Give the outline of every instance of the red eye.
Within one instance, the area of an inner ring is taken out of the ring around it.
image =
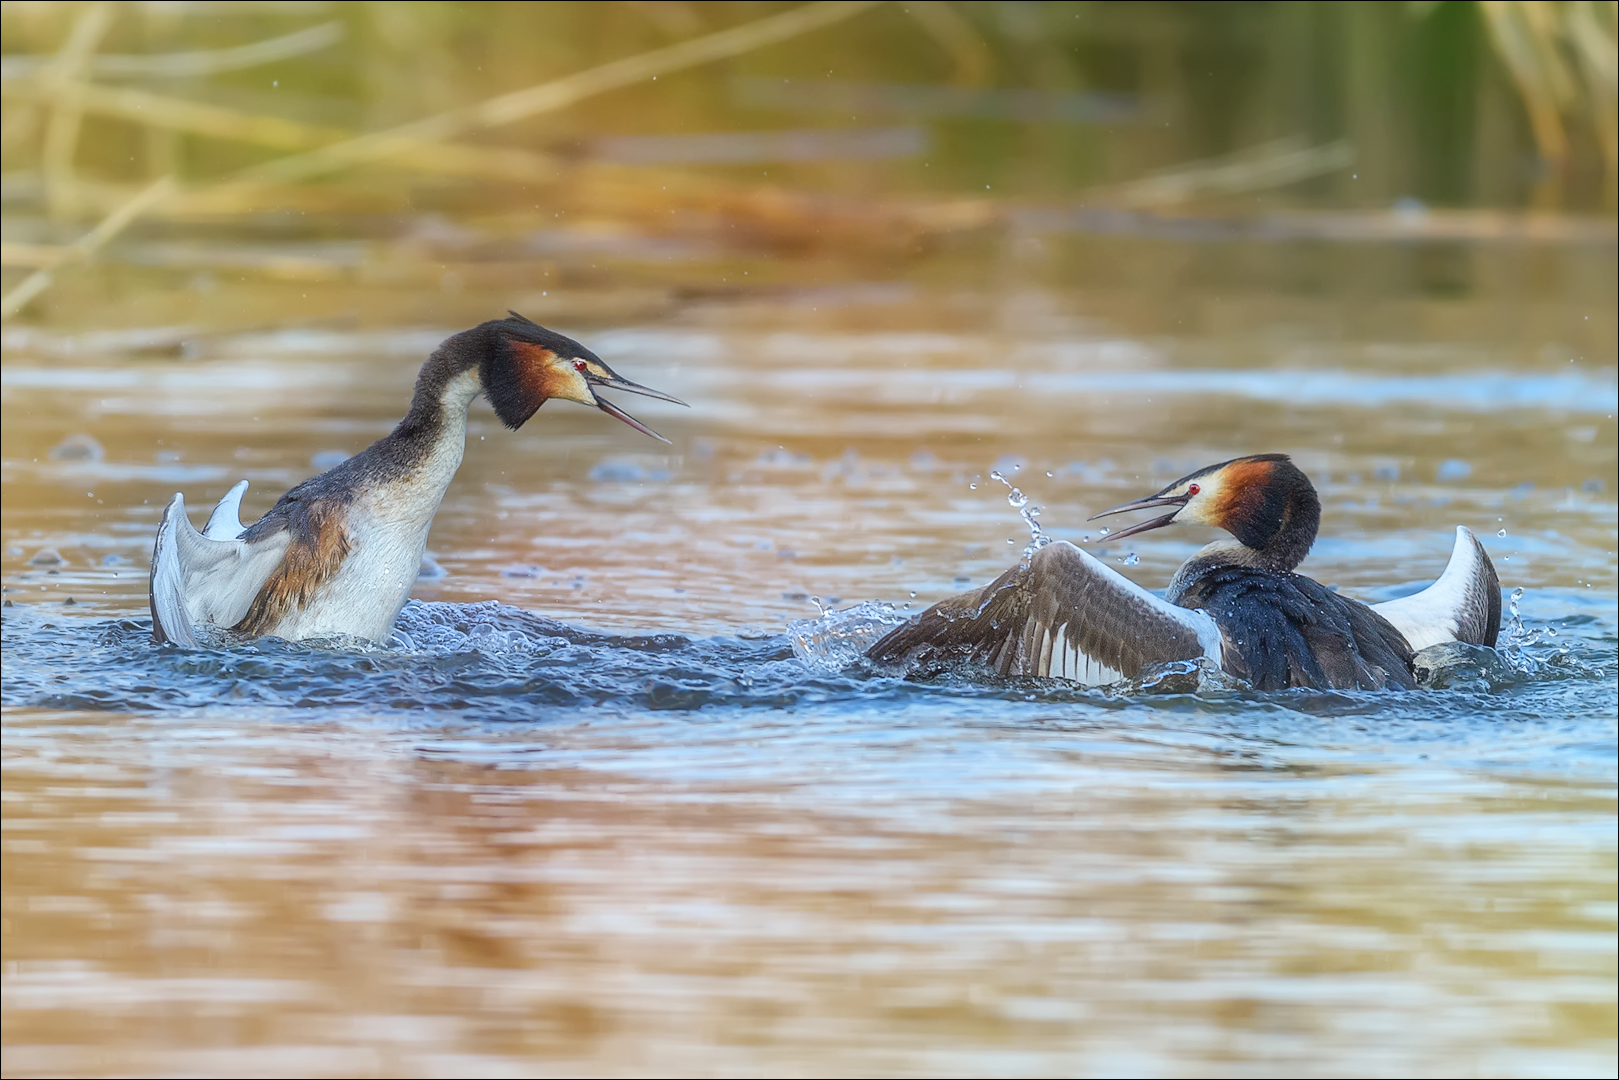
[[[1187,496],[1195,496],[1199,494],[1200,490],[1200,486],[1196,483],[1189,485],[1187,492]]]
[[[588,370],[588,366],[586,362],[582,360],[574,360],[574,366],[577,371],[583,373]]]

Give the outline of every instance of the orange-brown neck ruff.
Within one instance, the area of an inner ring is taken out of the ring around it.
[[[1253,459],[1238,459],[1221,471],[1221,498],[1214,521],[1259,555],[1261,566],[1290,571],[1305,558],[1319,530],[1320,501],[1309,479],[1284,456]]]
[[[482,366],[481,373],[487,395],[497,414],[506,426],[514,430],[527,420],[550,397],[559,396],[568,373],[561,369],[555,352],[544,346],[516,339],[507,339],[508,361],[502,364],[497,359]]]
[[[1276,462],[1269,460],[1246,460],[1238,459],[1221,471],[1219,498],[1213,517],[1214,522],[1234,534],[1245,525],[1251,528],[1262,521],[1268,492],[1273,482]]]

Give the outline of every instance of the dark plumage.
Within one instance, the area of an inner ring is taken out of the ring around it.
[[[1261,690],[1303,687],[1346,689],[1414,688],[1411,647],[1393,626],[1362,602],[1336,594],[1312,579],[1295,573],[1234,565],[1216,565],[1166,594],[1167,600],[1184,608],[1207,611],[1219,628],[1225,646],[1223,668]]]
[[[868,657],[925,671],[960,663],[987,667],[1002,675],[1058,676],[1093,685],[1135,677],[1151,664],[1204,657],[1263,691],[1297,686],[1327,689],[1414,689],[1413,638],[1423,646],[1449,640],[1493,645],[1499,623],[1499,586],[1487,556],[1472,533],[1460,528],[1450,565],[1438,583],[1414,596],[1372,607],[1334,592],[1293,570],[1309,552],[1320,525],[1320,500],[1309,478],[1283,454],[1264,454],[1230,460],[1193,472],[1154,494],[1097,515],[1169,506],[1172,512],[1113,534],[1109,542],[1181,521],[1220,527],[1236,539],[1208,545],[1179,569],[1162,601],[1079,549],[1064,543],[1050,544],[985,588],[941,602],[870,647]]]

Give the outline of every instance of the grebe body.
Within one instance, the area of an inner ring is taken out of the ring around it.
[[[447,339],[422,367],[409,411],[391,433],[332,469],[292,488],[259,521],[244,527],[238,518],[246,481],[236,484],[216,508],[201,533],[191,526],[180,493],[167,506],[154,545],[149,592],[155,640],[194,648],[222,631],[246,637],[275,636],[293,640],[347,635],[374,640],[386,639],[415,582],[434,516],[464,456],[467,412],[479,394],[487,395],[502,423],[515,431],[549,398],[562,398],[595,407],[656,438],[657,434],[598,395],[598,389],[617,389],[679,403],[678,399],[625,380],[582,345],[514,314],[508,319],[491,321]]]
[[[1204,658],[1259,690],[1299,687],[1350,689],[1415,688],[1412,656],[1423,647],[1451,640],[1494,646],[1500,622],[1500,590],[1495,570],[1477,537],[1459,525],[1449,564],[1437,582],[1415,595],[1373,606],[1345,597],[1294,571],[1312,546],[1320,524],[1320,501],[1308,479],[1285,455],[1267,454],[1218,463],[1182,478],[1155,494],[1094,516],[1169,506],[1172,512],[1114,534],[1111,541],[1179,522],[1217,526],[1233,536],[1208,545],[1181,566],[1161,599],[1071,543],[1049,543],[987,586],[941,602],[879,640],[866,654],[879,661],[919,663],[926,669],[965,663],[986,666],[999,674],[1056,677],[1087,685],[1106,685],[1135,677],[1153,664]]]

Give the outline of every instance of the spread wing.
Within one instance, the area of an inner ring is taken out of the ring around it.
[[[207,625],[231,627],[245,616],[253,600],[281,562],[291,536],[281,530],[249,543],[235,538],[222,539],[231,527],[241,533],[237,510],[246,482],[234,487],[211,515],[207,534],[197,532],[188,519],[182,495],[177,494],[165,510],[154,546],[149,583],[154,640],[189,647],[199,646],[198,628]]]
[[[1375,611],[1401,632],[1414,651],[1451,640],[1494,647],[1500,626],[1501,596],[1497,574],[1481,543],[1467,527],[1458,525],[1453,551],[1443,574],[1428,588],[1409,596],[1372,606]]]
[[[1169,604],[1071,544],[1056,541],[983,588],[943,601],[878,641],[865,655],[881,662],[917,662],[931,668],[966,662],[991,667],[1000,674],[1063,678],[1083,685],[1100,686],[1137,676],[1148,664],[1205,657],[1221,662],[1221,634],[1210,615]]]

